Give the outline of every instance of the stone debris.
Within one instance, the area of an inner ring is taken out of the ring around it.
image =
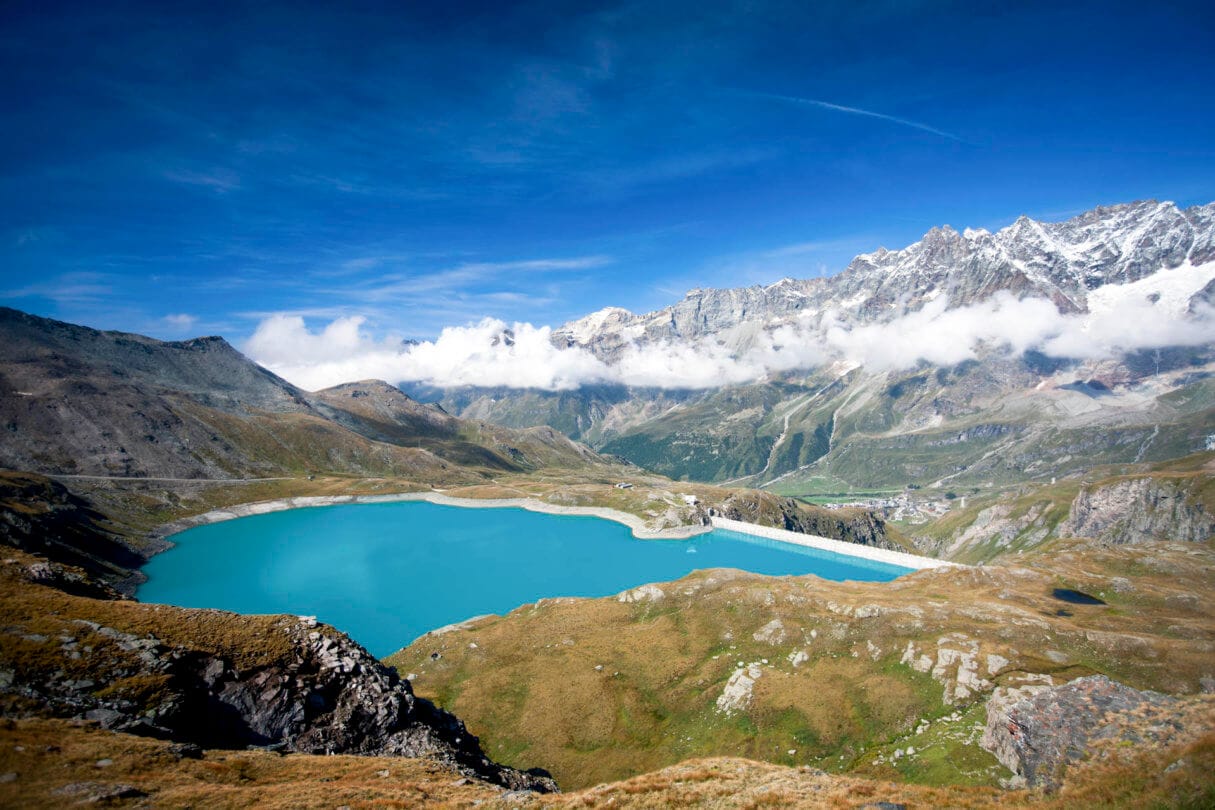
[[[788,634],[782,621],[778,618],[774,618],[753,634],[752,638],[756,641],[773,645],[778,645],[784,642]]]
[[[755,663],[744,666],[740,665],[731,675],[726,684],[721,695],[716,699],[716,708],[719,713],[729,715],[749,707],[755,684],[762,675],[761,664]]]

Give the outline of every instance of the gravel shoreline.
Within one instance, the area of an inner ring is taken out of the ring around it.
[[[188,528],[247,516],[301,508],[346,504],[422,501],[442,505],[470,508],[520,508],[539,513],[574,516],[592,516],[624,524],[638,539],[684,539],[712,531],[712,526],[681,526],[658,530],[649,528],[640,517],[606,507],[587,507],[550,504],[533,498],[500,498],[484,499],[451,497],[440,492],[416,492],[387,495],[301,496],[231,506],[171,522],[158,528],[154,535],[158,539],[164,539]]]

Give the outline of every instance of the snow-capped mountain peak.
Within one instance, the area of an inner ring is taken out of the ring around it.
[[[630,344],[699,340],[711,335],[748,333],[830,313],[854,325],[878,323],[913,312],[944,296],[950,309],[981,303],[1002,292],[1017,299],[1040,298],[1051,302],[1060,313],[1087,313],[1092,292],[1111,285],[1126,285],[1187,265],[1186,284],[1166,284],[1175,296],[1197,285],[1191,296],[1215,278],[1215,203],[1180,210],[1174,203],[1150,200],[1097,208],[1060,222],[1043,222],[1024,216],[996,232],[967,228],[960,233],[948,224],[932,228],[920,240],[898,251],[882,248],[856,256],[844,271],[830,278],[798,279],[788,277],[766,287],[690,290],[682,301],[655,312],[635,315],[619,308],[607,308],[553,331],[556,345],[582,345],[610,363]]]

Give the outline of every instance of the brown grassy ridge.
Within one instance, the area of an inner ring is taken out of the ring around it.
[[[977,745],[982,723],[981,691],[1021,681],[1027,673],[1051,675],[1058,682],[1100,672],[1129,685],[1172,693],[1195,693],[1211,671],[1215,634],[1215,610],[1204,597],[1215,584],[1215,551],[1210,544],[1155,544],[1138,548],[1100,548],[1073,541],[1049,557],[1022,559],[1024,565],[923,572],[887,584],[831,583],[812,577],[771,578],[728,571],[701,572],[662,586],[658,601],[548,600],[438,635],[425,635],[387,661],[412,679],[415,690],[460,715],[494,758],[509,764],[542,762],[567,789],[623,778],[697,757],[736,756],[935,784],[991,785],[1009,773]],[[948,705],[946,685],[957,680],[956,666],[936,678],[903,663],[908,645],[937,662],[939,648],[974,652],[976,675],[988,683]],[[740,663],[761,665],[749,706],[730,714],[718,713],[715,702]],[[1070,605],[1051,597],[1055,587],[1073,588],[1105,598],[1105,606]],[[892,764],[891,751],[911,744],[921,751]],[[913,729],[926,718],[932,732],[917,736]],[[790,658],[801,652],[807,658],[796,667]]]
[[[459,773],[426,759],[291,755],[282,756],[260,751],[209,751],[201,758],[180,757],[167,742],[108,732],[63,720],[0,720],[0,773],[13,775],[0,784],[0,807],[45,807],[83,803],[174,808],[332,808],[344,805],[354,808],[385,807],[468,807],[500,796],[500,788],[462,777]],[[134,789],[129,796],[89,801],[87,797],[114,794],[123,786]]]
[[[765,807],[850,809],[880,802],[898,803],[910,808],[990,808],[1031,807],[1055,810],[1087,810],[1091,808],[1210,808],[1215,800],[1215,734],[1208,734],[1193,742],[1150,752],[1132,751],[1114,759],[1073,768],[1068,784],[1057,794],[956,786],[931,787],[842,775],[831,775],[808,768],[791,768],[753,761],[723,758],[690,761],[616,783],[606,784],[562,796],[545,797],[538,803],[545,807],[614,807],[654,810],[670,807],[733,808],[752,810]]]
[[[851,809],[868,803],[893,802],[912,808],[986,808],[1037,807],[1046,810],[1079,810],[1083,808],[1206,808],[1215,800],[1210,774],[1215,771],[1215,733],[1190,743],[1152,751],[1127,750],[1117,757],[1073,768],[1067,785],[1057,794],[975,787],[912,785],[733,758],[695,759],[622,781],[544,797],[505,793],[499,788],[466,778],[428,760],[340,756],[280,755],[258,751],[207,751],[197,758],[184,757],[167,742],[102,731],[91,725],[59,720],[0,720],[0,807],[40,807],[68,804],[128,788],[129,796],[97,802],[106,806],[316,808],[446,807],[629,808],[644,810],[678,807],[757,809],[770,807]]]

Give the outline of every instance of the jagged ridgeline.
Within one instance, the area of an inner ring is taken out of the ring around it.
[[[681,302],[646,315],[608,308],[553,331],[553,342],[563,348],[587,350],[614,369],[644,350],[667,346],[706,347],[744,361],[760,348],[790,340],[817,350],[791,368],[757,369],[753,380],[728,386],[669,388],[594,385],[571,391],[449,389],[438,397],[448,411],[515,427],[547,424],[598,449],[677,479],[735,481],[793,494],[925,486],[944,480],[957,487],[1051,479],[1105,463],[1167,460],[1205,449],[1215,421],[1215,324],[1209,310],[1215,290],[1215,203],[1187,209],[1150,201],[1095,209],[1063,222],[1038,222],[1025,217],[997,232],[935,228],[910,247],[858,255],[842,273],[828,278],[786,279],[766,287],[691,290]],[[948,362],[932,359],[942,352],[915,345],[917,332],[932,333],[935,317],[997,321],[999,301],[1006,315],[1039,301],[1050,308],[1033,310],[1092,337],[1094,317],[1110,332],[1086,347],[1055,342],[1018,347],[1026,325],[1013,318],[1003,329],[984,323],[975,356]],[[1137,318],[1176,326],[1181,345],[1169,345],[1169,330],[1158,327],[1151,345],[1133,337],[1144,328]],[[841,334],[872,336],[878,348],[861,346]],[[1119,323],[1108,313],[1120,310],[1138,313]],[[907,352],[894,360],[882,352],[893,347]]]

